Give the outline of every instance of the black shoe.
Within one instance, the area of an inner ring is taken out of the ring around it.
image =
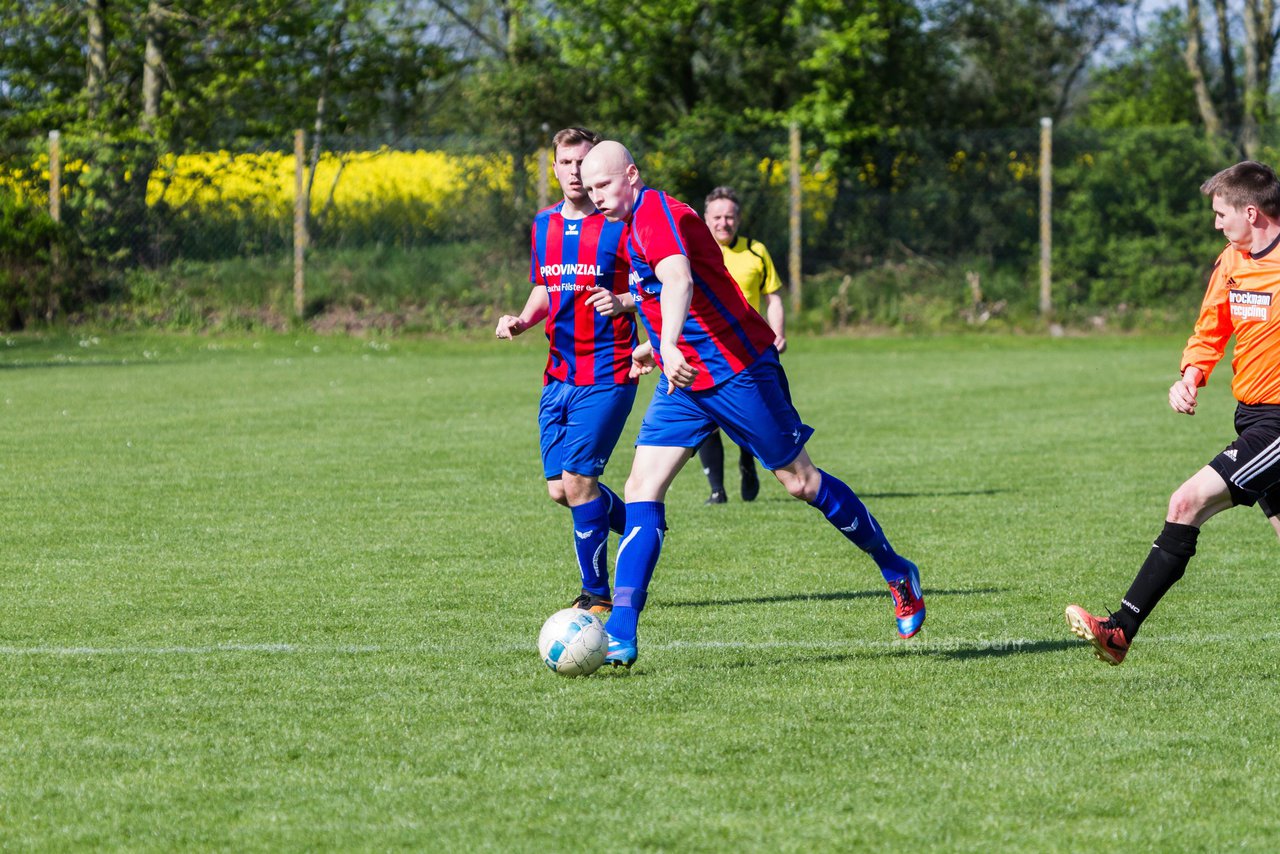
[[[759,493],[760,485],[754,461],[749,459],[740,462],[739,466],[741,477],[741,496],[743,501],[748,502],[755,500]]]
[[[727,497],[725,493],[721,491],[713,491],[708,499],[704,502],[706,505],[721,504],[727,503]]]

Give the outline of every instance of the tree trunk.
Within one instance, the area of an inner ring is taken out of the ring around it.
[[[1236,71],[1234,67],[1234,55],[1229,30],[1229,18],[1226,0],[1214,0],[1213,5],[1217,29],[1218,47],[1222,68],[1222,83],[1223,99],[1222,119],[1228,127],[1239,127],[1242,116],[1240,96],[1237,86]]]
[[[145,32],[146,36],[144,54],[143,87],[143,112],[140,125],[145,132],[154,133],[159,113],[163,56],[160,43],[162,7],[167,0],[150,0],[145,21]]]
[[[1202,27],[1198,0],[1186,0],[1187,20],[1187,41],[1184,57],[1188,71],[1193,81],[1193,89],[1200,114],[1207,134],[1211,137],[1221,136],[1222,124],[1212,99],[1205,76],[1202,58]]]
[[[535,147],[528,133],[521,128],[517,130],[512,160],[512,201],[515,210],[522,215],[529,212],[527,187],[528,175],[526,164],[526,157]],[[520,64],[519,44],[521,35],[520,5],[515,0],[503,3],[502,18],[506,33],[505,46],[505,59],[510,69],[515,70]],[[521,236],[527,232],[521,227],[516,233]]]
[[[326,52],[325,63],[321,77],[319,93],[317,97],[315,119],[313,132],[311,160],[306,191],[308,200],[313,198],[315,179],[322,153],[322,140],[325,129],[326,100],[336,58],[341,42],[346,21],[346,4],[343,3],[336,9]],[[324,214],[330,209],[327,203],[315,225],[318,229],[324,218]],[[337,176],[330,190],[329,200],[331,203],[336,188]]]
[[[1244,105],[1241,127],[1241,141],[1246,157],[1257,160],[1262,145],[1260,128],[1268,122],[1268,108],[1267,95],[1270,83],[1272,62],[1276,46],[1275,34],[1272,28],[1274,13],[1274,0],[1245,0],[1243,17],[1245,34],[1244,51],[1245,70]]]
[[[87,0],[86,5],[87,30],[88,36],[86,91],[91,116],[98,117],[102,107],[107,70],[107,34],[105,22],[106,0]]]
[[[1245,34],[1243,48],[1244,74],[1244,91],[1240,130],[1240,146],[1246,159],[1256,159],[1260,143],[1259,136],[1259,118],[1264,107],[1265,91],[1259,91],[1259,35],[1258,4],[1252,0],[1245,0],[1243,17]]]

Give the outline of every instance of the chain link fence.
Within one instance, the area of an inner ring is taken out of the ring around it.
[[[339,310],[397,318],[386,323],[444,329],[470,325],[505,306],[517,307],[527,290],[528,225],[536,208],[559,197],[546,151],[514,155],[477,139],[308,140],[303,177],[308,196],[303,299],[294,304],[295,179],[294,139],[236,152],[163,153],[145,136],[111,140],[65,136],[6,143],[0,150],[0,215],[6,219],[0,261],[0,323],[11,329],[64,319],[208,324],[211,317],[281,325]],[[1040,322],[1040,127],[983,131],[901,131],[838,156],[806,138],[800,146],[801,261],[805,286],[794,317],[802,330],[865,324],[905,327]],[[1055,320],[1136,324],[1186,314],[1221,243],[1198,185],[1235,158],[1191,128],[1168,127],[1105,132],[1059,129],[1053,135],[1052,210],[1052,303]],[[790,140],[785,129],[755,134],[629,140],[646,180],[699,208],[713,186],[733,185],[742,201],[742,232],[766,243],[785,275],[791,241]]]

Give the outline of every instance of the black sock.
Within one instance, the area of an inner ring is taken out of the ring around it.
[[[713,493],[724,493],[724,448],[719,429],[710,434],[698,448],[698,456]]]
[[[1165,594],[1183,575],[1190,559],[1195,553],[1199,528],[1167,521],[1115,615],[1115,621],[1123,631],[1127,640],[1132,641],[1142,623]]]
[[[759,493],[760,484],[755,465],[755,460],[750,451],[745,448],[740,448],[740,453],[738,466],[741,477],[741,496],[744,501],[752,501],[756,499]]]

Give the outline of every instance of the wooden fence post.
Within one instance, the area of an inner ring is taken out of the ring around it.
[[[61,136],[58,130],[49,131],[49,212],[52,219],[56,223],[60,222],[62,170],[61,157]]]
[[[304,267],[305,253],[308,242],[307,219],[309,208],[309,202],[305,180],[305,132],[301,129],[296,129],[294,140],[295,170],[295,193],[293,238],[294,262],[293,292],[295,315],[299,318],[303,317],[305,305]]]
[[[49,132],[49,169],[50,173],[49,194],[49,212],[52,220],[56,223],[61,223],[62,164],[61,147],[61,134],[57,129]],[[60,289],[64,276],[65,268],[59,237],[50,248],[50,259],[52,274],[49,280],[49,286],[45,306],[45,316],[46,322],[52,323],[60,309]]]
[[[537,190],[537,209],[541,210],[550,204],[550,191],[548,173],[548,165],[554,155],[547,147],[542,147],[537,150],[535,158],[537,166],[536,182]]]
[[[790,235],[788,273],[791,295],[791,310],[794,314],[800,310],[802,302],[801,253],[801,222],[802,206],[800,172],[801,146],[800,128],[797,122],[791,122],[789,129],[789,144],[790,148],[789,181],[790,204],[789,209],[789,225]]]
[[[1052,132],[1053,120],[1047,116],[1040,119],[1041,128],[1040,141],[1040,264],[1039,307],[1041,315],[1046,319],[1052,317],[1051,272],[1051,254],[1052,248],[1051,225],[1052,171]]]

